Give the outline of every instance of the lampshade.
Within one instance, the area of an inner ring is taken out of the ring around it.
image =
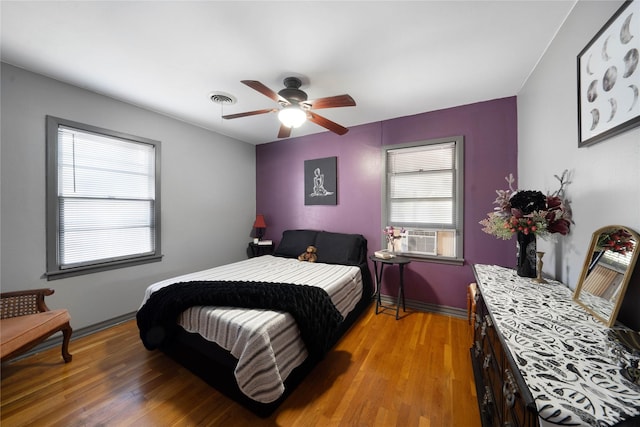
[[[306,120],[306,113],[301,109],[297,106],[291,105],[284,108],[278,113],[278,117],[282,124],[287,127],[291,127],[296,128],[302,125]]]
[[[253,227],[257,229],[264,228],[267,226],[264,217],[265,216],[261,214],[257,214],[254,222]]]

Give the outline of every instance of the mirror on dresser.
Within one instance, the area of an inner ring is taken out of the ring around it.
[[[638,257],[640,236],[634,231],[627,227],[618,225],[609,225],[596,230],[593,234],[581,275],[577,284],[573,299],[595,317],[609,327],[614,324]]]

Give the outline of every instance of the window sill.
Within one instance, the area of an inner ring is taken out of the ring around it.
[[[55,280],[82,275],[90,274],[98,272],[116,269],[155,262],[161,261],[164,255],[150,255],[150,256],[133,259],[117,261],[118,262],[111,262],[107,264],[100,264],[77,267],[62,270],[52,271],[47,271],[44,275],[48,281]]]
[[[397,253],[397,255],[411,259],[411,261],[420,262],[426,262],[443,264],[452,265],[460,265],[458,266],[464,265],[465,261],[463,258],[451,258],[428,256],[423,256],[407,253]]]

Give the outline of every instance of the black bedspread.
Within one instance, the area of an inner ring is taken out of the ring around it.
[[[173,284],[155,291],[137,313],[137,322],[140,332],[140,336],[146,348],[152,350],[161,346],[165,340],[169,339],[175,331],[177,318],[181,312],[192,306],[225,306],[268,309],[288,312],[293,316],[301,332],[301,337],[311,358],[320,358],[324,356],[332,344],[334,336],[343,320],[342,316],[333,304],[327,292],[320,288],[312,286],[280,283],[219,281],[193,281]]]

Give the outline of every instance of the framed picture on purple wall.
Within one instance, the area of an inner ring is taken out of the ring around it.
[[[640,78],[640,0],[624,1],[624,3],[578,55],[578,146],[583,147],[600,141],[640,125],[640,102],[639,98]]]
[[[337,157],[329,157],[320,159],[306,160],[304,163],[304,184],[305,196],[304,194],[305,205],[337,205]]]

